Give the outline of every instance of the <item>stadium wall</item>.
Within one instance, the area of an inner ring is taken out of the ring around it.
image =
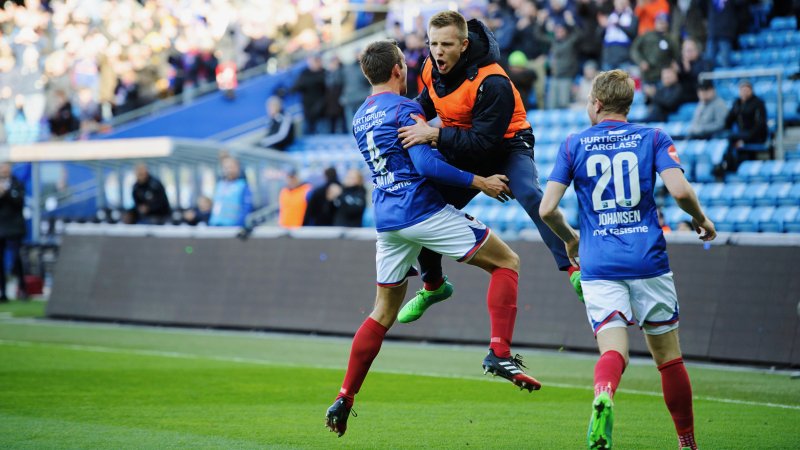
[[[370,311],[374,300],[374,232],[343,238],[341,230],[296,231],[293,238],[284,230],[265,231],[245,241],[233,238],[235,230],[155,228],[113,226],[65,234],[56,268],[51,298],[47,307],[47,317],[171,325],[290,331],[351,335]],[[668,249],[681,305],[681,340],[685,355],[699,359],[800,366],[800,323],[798,305],[800,299],[799,246],[755,245],[715,245],[707,250],[699,244],[671,242]],[[596,349],[583,307],[567,283],[567,275],[556,273],[551,255],[540,241],[515,241],[510,243],[522,260],[515,344],[581,350]],[[485,343],[489,327],[485,304],[488,275],[475,268],[445,260],[445,269],[457,288],[454,298],[428,311],[424,319],[409,325],[397,324],[389,333],[389,337],[422,340]],[[644,353],[647,349],[639,331],[631,328],[632,351]],[[413,279],[409,289],[415,289],[420,282]]]

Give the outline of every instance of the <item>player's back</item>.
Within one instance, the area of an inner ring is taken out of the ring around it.
[[[658,220],[654,194],[657,172],[673,167],[681,168],[671,138],[661,130],[632,123],[606,120],[565,140],[568,164],[571,168],[580,207],[582,280],[652,278],[669,271],[666,245]]]
[[[415,102],[399,95],[389,92],[369,96],[355,114],[353,120],[353,132],[360,151],[371,171],[374,186],[373,201],[376,227],[379,232],[404,228],[421,222],[444,207],[445,203],[436,189],[418,173],[406,149],[404,149],[398,135],[398,129],[413,122],[409,114],[416,114],[425,117],[421,107]]]

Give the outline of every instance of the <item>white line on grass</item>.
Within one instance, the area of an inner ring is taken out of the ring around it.
[[[123,349],[111,347],[49,343],[0,339],[0,345],[23,347],[47,347],[101,353],[109,353],[199,360],[240,363],[269,366],[304,367],[317,369],[342,370],[342,366],[293,363],[289,362],[237,357],[222,357],[179,352],[133,349]],[[800,410],[800,406],[765,402],[760,402],[705,396],[694,396],[695,400],[700,400],[732,404],[755,406],[793,410]],[[372,372],[400,375],[410,375],[440,378],[452,378],[468,380],[499,381],[476,376],[474,377],[455,374],[428,373],[424,372],[376,369]],[[592,390],[593,387],[574,384],[546,382],[547,386],[567,389]],[[617,391],[629,394],[656,397],[662,397],[660,392],[645,391],[628,389],[620,389]]]

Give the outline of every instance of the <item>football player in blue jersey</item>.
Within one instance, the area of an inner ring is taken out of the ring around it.
[[[594,331],[601,355],[595,367],[595,395],[587,440],[590,449],[612,448],[613,396],[628,360],[628,339],[626,327],[637,322],[644,332],[648,346],[660,373],[664,398],[676,428],[680,448],[695,448],[691,384],[683,362],[678,337],[679,307],[666,251],[666,243],[658,223],[654,192],[657,172],[679,206],[692,217],[693,226],[704,242],[716,238],[715,226],[704,213],[691,186],[685,178],[672,139],[661,130],[628,122],[627,117],[634,94],[634,81],[622,69],[600,73],[594,80],[586,108],[593,126],[582,132],[568,136],[561,146],[540,207],[541,217],[565,243],[568,255],[575,264],[582,260],[582,284],[588,319]],[[570,183],[574,183],[579,205],[580,237],[567,223],[557,206]]]
[[[326,426],[340,436],[345,433],[353,402],[384,339],[385,334],[395,321],[407,288],[407,276],[417,273],[413,265],[423,246],[462,262],[480,267],[491,274],[487,297],[491,328],[489,352],[483,361],[484,370],[507,379],[522,389],[537,390],[542,384],[525,373],[519,355],[512,357],[510,348],[517,308],[519,257],[481,222],[446,203],[432,181],[449,185],[478,189],[491,197],[504,201],[510,199],[511,193],[505,175],[493,175],[486,178],[454,168],[427,144],[414,145],[405,150],[398,136],[397,129],[414,122],[412,114],[422,114],[420,105],[402,96],[406,87],[406,66],[403,54],[393,41],[379,41],[367,46],[360,60],[362,70],[372,86],[372,94],[353,116],[353,131],[360,150],[372,173],[375,222],[378,233],[376,247],[377,291],[374,309],[355,334],[343,384],[335,401],[326,414]]]

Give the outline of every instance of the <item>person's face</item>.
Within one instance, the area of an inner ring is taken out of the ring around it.
[[[1,165],[0,163],[0,178],[5,179],[10,178],[11,174],[11,169],[10,164],[6,163],[2,163]]]
[[[620,12],[628,8],[629,6],[629,1],[627,0],[614,0],[614,7],[616,11]]]
[[[664,20],[660,19],[655,21],[655,30],[662,33],[667,31],[669,27],[669,24],[667,20]]]
[[[661,75],[661,81],[664,86],[670,86],[674,85],[677,81],[677,76],[674,70],[668,69],[663,69]]]
[[[401,79],[400,88],[400,95],[406,96],[407,90],[407,66],[404,55],[398,48],[397,50],[400,56],[400,75]]]
[[[362,177],[361,172],[357,169],[352,169],[347,172],[344,181],[344,185],[349,187],[352,186],[357,186],[362,184]]]
[[[444,75],[450,72],[460,58],[462,53],[467,49],[468,43],[467,39],[460,39],[458,35],[458,31],[455,26],[451,25],[446,27],[438,28],[431,27],[429,30],[429,45],[431,57],[436,64],[438,71]]]
[[[699,56],[699,52],[697,46],[695,42],[691,40],[685,40],[682,46],[682,54],[683,58],[689,61],[693,61],[697,60]]]
[[[143,183],[148,180],[149,174],[147,167],[143,165],[140,165],[135,168],[136,178],[138,182]]]
[[[231,159],[226,159],[223,163],[223,172],[226,179],[231,180],[235,180],[239,177],[240,169],[239,164],[235,160]]]
[[[746,101],[750,99],[753,95],[753,91],[751,86],[747,85],[743,85],[739,87],[739,94],[740,98],[742,101]]]

